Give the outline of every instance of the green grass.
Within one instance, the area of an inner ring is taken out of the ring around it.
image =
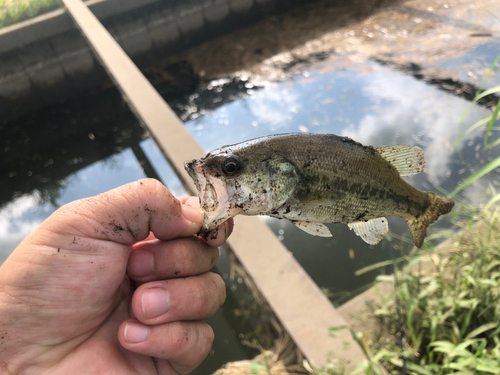
[[[477,224],[468,229],[472,234],[468,239],[459,239],[457,244],[449,246],[454,250],[449,253],[442,248],[437,249],[429,245],[427,249],[408,257],[409,263],[398,275],[398,287],[393,297],[380,304],[374,311],[374,315],[382,330],[381,338],[374,348],[378,357],[389,371],[396,373],[401,370],[403,355],[406,359],[409,373],[416,374],[450,374],[459,371],[463,373],[500,373],[500,210],[496,209],[476,218]],[[404,330],[405,343],[403,353],[399,347],[398,317],[395,311],[395,297],[399,298]],[[380,281],[393,281],[393,276],[383,276]]]
[[[0,28],[4,27],[26,20],[55,9],[59,8],[63,6],[62,0],[0,0]]]
[[[407,374],[415,375],[480,374],[500,374],[500,207],[492,205],[486,213],[470,207],[461,207],[459,215],[469,216],[469,220],[461,220],[463,228],[459,235],[438,247],[433,247],[430,241],[426,241],[423,250],[415,249],[405,258],[406,264],[396,275],[398,286],[390,296],[382,296],[381,301],[372,307],[372,312],[368,318],[378,327],[378,334],[369,342],[363,334],[359,334],[344,326],[331,328],[330,334],[334,335],[337,330],[349,329],[353,337],[364,351],[365,360],[350,374],[383,375],[382,366],[390,374],[401,374],[405,357]],[[326,369],[310,369],[310,373],[316,375],[335,375],[343,373],[336,368]],[[395,275],[379,276],[377,282],[394,282]],[[402,322],[403,332],[403,351],[400,346],[400,318]],[[396,309],[399,303],[399,315]]]

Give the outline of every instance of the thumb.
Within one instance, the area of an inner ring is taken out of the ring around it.
[[[145,179],[136,182],[130,183],[94,197],[84,199],[70,203],[62,207],[47,219],[36,231],[48,231],[67,236],[78,236],[102,240],[108,240],[125,245],[131,245],[136,242],[146,239],[151,231],[159,240],[169,240],[174,238],[194,235],[199,231],[203,222],[203,212],[198,208],[186,205],[181,205],[180,201],[174,197],[166,187],[158,181],[153,179]]]

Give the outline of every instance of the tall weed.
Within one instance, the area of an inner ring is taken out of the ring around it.
[[[391,372],[399,373],[402,363],[402,356],[407,360],[409,373],[422,374],[447,374],[459,371],[466,373],[500,373],[500,280],[500,230],[499,211],[495,210],[472,228],[467,231],[470,235],[448,243],[450,252],[430,247],[415,258],[397,275],[399,286],[392,297],[378,306],[374,313],[377,321],[382,329],[382,334],[377,348],[383,352],[382,361]],[[395,311],[395,300],[396,294],[400,301],[405,330],[404,335],[406,340],[403,353],[398,345],[397,317]],[[380,282],[392,281],[393,276],[382,276]]]

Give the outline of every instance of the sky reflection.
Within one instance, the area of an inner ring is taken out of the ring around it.
[[[450,148],[455,142],[458,134],[476,121],[490,114],[489,110],[479,107],[472,107],[465,116],[460,129],[457,125],[463,112],[469,103],[464,100],[447,94],[409,76],[372,64],[370,72],[363,74],[355,70],[344,70],[340,72],[326,72],[320,66],[316,69],[321,72],[307,76],[297,75],[293,80],[262,89],[245,99],[231,103],[186,124],[189,129],[207,151],[223,146],[266,135],[291,132],[331,133],[350,137],[362,143],[375,146],[399,144],[414,144],[423,148],[426,154],[426,173],[435,184],[442,184],[449,176],[449,161],[457,156],[456,152],[451,152]],[[482,133],[478,131],[470,134],[463,142],[465,143]]]

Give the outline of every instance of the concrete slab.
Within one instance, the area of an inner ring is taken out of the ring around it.
[[[152,4],[160,0],[93,0],[86,3],[89,8],[94,14],[94,15],[100,19],[102,19],[118,15],[141,7]]]
[[[76,83],[69,80],[59,56],[55,51],[47,39],[34,44],[28,49],[23,49],[19,51],[19,59],[29,77],[39,101],[35,106],[26,107],[23,102],[21,109],[26,111],[43,106],[48,106],[72,95],[76,91],[72,84]],[[28,96],[33,96],[30,92]]]
[[[0,55],[0,77],[8,76],[12,74],[16,74],[20,72],[24,74],[24,68],[20,61],[18,57],[18,53],[13,51]]]
[[[278,7],[281,5],[271,0],[255,0],[256,4],[260,11],[268,12],[272,10],[273,8]]]
[[[180,29],[178,23],[175,21],[174,12],[170,7],[162,10],[158,13],[152,13],[146,18],[146,22],[155,47],[163,50],[168,48],[170,51],[175,51],[181,45],[180,38]]]
[[[186,44],[190,44],[197,36],[208,32],[208,31],[203,12],[203,5],[197,0],[187,0],[175,9],[176,15],[176,21],[181,32],[183,42]]]
[[[38,89],[34,86],[28,73],[23,70],[21,70],[10,75],[0,79],[0,124],[5,123],[8,119],[16,118],[23,115],[26,110],[33,111],[39,109],[45,104],[40,94]]]
[[[64,79],[64,71],[58,57],[50,44],[47,40],[44,40],[35,44],[29,49],[23,49],[19,51],[18,56],[21,64],[28,74],[35,85],[46,86],[50,86]]]
[[[231,11],[230,19],[232,25],[250,25],[262,16],[262,14],[259,14],[259,10],[254,0],[229,0],[230,7]]]
[[[252,0],[229,0],[230,7],[232,12],[235,13],[243,13],[247,12],[254,7],[256,1]]]
[[[33,110],[40,108],[44,104],[41,97],[38,94],[38,89],[34,87],[30,76],[19,59],[16,51],[12,51],[0,55],[0,124],[11,118],[15,118],[27,108]]]
[[[221,35],[233,29],[238,25],[237,20],[232,17],[230,8],[229,4],[229,0],[202,0],[204,7],[204,14],[208,27],[211,36],[214,37]]]
[[[92,70],[95,64],[95,59],[93,54],[85,40],[78,31],[74,30],[53,37],[48,40],[54,50],[57,54],[65,72],[69,77],[77,74],[86,73]]]
[[[149,34],[149,32],[143,19],[138,17],[127,16],[129,22],[122,22],[116,23],[116,28],[120,36],[125,51],[131,56],[147,52],[152,48],[152,38]]]
[[[4,98],[9,99],[9,102],[16,99],[20,97],[27,96],[32,88],[32,84],[29,76],[25,71],[20,71],[13,74],[0,78],[0,97]]]
[[[217,24],[224,20],[230,14],[230,10],[228,0],[202,0],[205,18],[209,24]]]

